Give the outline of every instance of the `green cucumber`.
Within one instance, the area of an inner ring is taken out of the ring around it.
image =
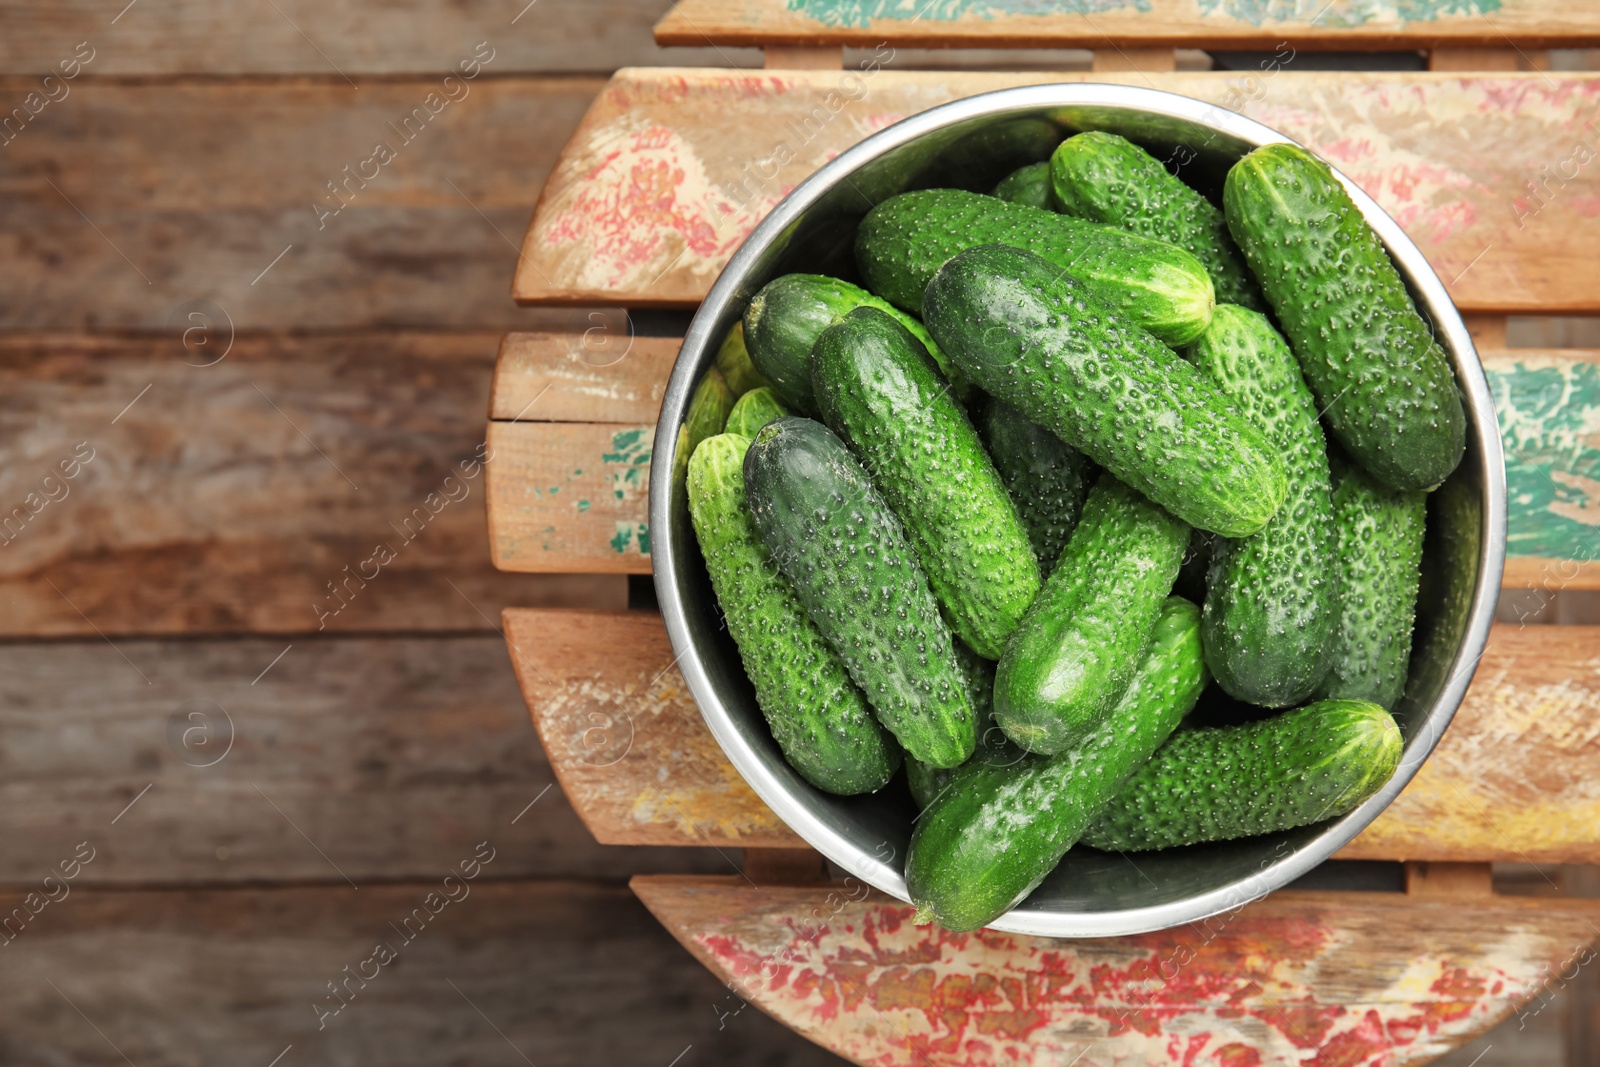
[[[1426,495],[1420,492],[1398,492],[1379,485],[1355,468],[1341,467],[1333,497],[1337,533],[1341,610],[1332,646],[1331,664],[1318,695],[1334,698],[1366,700],[1392,710],[1404,691],[1408,676],[1425,524]]]
[[[1207,681],[1199,634],[1199,609],[1176,596],[1164,603],[1146,656],[1112,715],[1079,745],[1052,757],[1028,757],[1012,766],[996,766],[980,760],[968,766],[920,816],[911,842],[905,875],[909,895],[923,921],[931,917],[952,931],[970,931],[991,922],[1022,900],[1045,878],[1136,768],[1154,753],[1196,702]]]
[[[687,475],[689,459],[702,441],[722,432],[734,403],[734,397],[723,376],[716,367],[712,367],[702,376],[691,396],[684,423],[678,427],[673,474],[674,485],[682,485]]]
[[[1147,651],[1155,622],[1173,585],[1188,542],[1189,527],[1106,474],[1088,493],[1081,519],[1051,575],[1007,645],[997,669],[994,693],[994,717],[1009,738],[1030,751],[1048,754],[1068,749],[1101,724],[1119,701]]]
[[[932,165],[919,174],[914,184],[922,188],[933,187],[981,190],[991,188],[1000,177],[1024,164],[1045,160],[1062,138],[1062,130],[1048,119],[1022,118],[987,124],[940,150]]]
[[[744,393],[735,403],[728,416],[725,431],[752,438],[765,424],[792,413],[778,398],[770,386],[761,386]]]
[[[823,275],[787,274],[767,283],[750,301],[743,319],[744,339],[756,369],[767,378],[780,399],[792,410],[811,417],[817,413],[810,372],[810,352],[822,331],[858,307],[873,306],[895,318],[922,342],[948,379],[952,371],[944,356],[922,324],[879,297],[855,285]]]
[[[1223,212],[1174,175],[1144,149],[1116,134],[1092,130],[1072,137],[1058,145],[1049,163],[1052,191],[1065,212],[1098,223],[1115,226],[1183,248],[1198,258],[1210,275],[1218,304],[1224,302],[1264,311],[1266,304],[1227,228]]]
[[[996,185],[991,195],[1004,200],[1045,210],[1055,210],[1049,161],[1042,161],[1024,166],[1013,172]]]
[[[1226,220],[1283,328],[1332,433],[1356,461],[1381,482],[1398,490],[1426,490],[1441,484],[1464,454],[1466,421],[1451,366],[1379,240],[1329,166],[1299,146],[1280,143],[1258,148],[1233,165],[1224,184]]]
[[[1004,401],[988,397],[979,407],[975,420],[978,431],[1023,523],[1044,576],[1051,572],[1079,519],[1090,476],[1089,463],[1083,455],[1042,426],[1030,420]]]
[[[820,422],[788,416],[768,424],[756,436],[744,460],[747,502],[756,532],[825,640],[838,654],[882,722],[910,755],[935,767],[957,766],[974,751],[974,713],[954,655],[952,638],[900,524],[844,444]]]
[[[881,310],[863,306],[822,332],[812,352],[813,389],[823,419],[851,448],[906,531],[931,588],[955,635],[988,659],[996,659],[1040,587],[1040,573],[1016,510],[968,418],[917,338]]]
[[[746,510],[742,466],[750,441],[732,433],[706,438],[689,458],[688,481],[689,514],[722,612],[756,696],[756,700],[787,762],[807,781],[826,792],[844,795],[875,791],[888,782],[900,763],[899,749],[873,716],[871,707],[803,609],[790,583],[770,565],[769,554],[757,535]]]
[[[930,805],[957,775],[975,760],[1001,766],[1014,765],[1026,757],[1026,753],[1008,739],[993,720],[992,695],[995,670],[994,662],[982,657],[958,640],[955,645],[956,659],[965,679],[975,714],[976,747],[971,758],[958,768],[934,768],[908,757],[904,764],[908,787],[920,809]]]
[[[716,366],[724,378],[735,397],[740,397],[752,390],[769,386],[769,382],[755,369],[745,344],[743,322],[739,321],[732,326],[718,350],[715,359]]]
[[[1082,838],[1084,844],[1103,851],[1136,852],[1261,835],[1313,824],[1348,813],[1377,792],[1395,772],[1402,754],[1403,738],[1390,714],[1374,703],[1354,700],[1324,700],[1250,724],[1185,730],[1174,734],[1130,779]]]
[[[1236,403],[1160,341],[1100,306],[1081,284],[1038,255],[1011,247],[987,246],[964,252],[944,263],[928,286],[925,313],[929,330],[973,382],[1040,423],[1123,481],[1194,526],[1228,536],[1244,537],[1262,528],[1280,506],[1288,489],[1284,464],[1264,435],[1235,410]]]
[[[869,289],[896,305],[920,316],[928,283],[943,264],[957,254],[982,245],[999,244],[1030,250],[1069,274],[1100,303],[1169,344],[1183,344],[1199,335],[1209,321],[1214,301],[1213,286],[1204,266],[1187,251],[1122,230],[980,194],[948,189],[909,192],[881,202],[859,224],[855,248],[857,263]]]
[[[1218,538],[1213,544],[1201,625],[1209,669],[1223,689],[1240,700],[1266,707],[1287,707],[1312,696],[1328,670],[1338,616],[1337,547],[1327,450],[1315,402],[1290,349],[1263,314],[1231,305],[1219,305],[1207,330],[1188,350],[1189,359],[1223,390],[1249,420],[1264,431],[1286,463],[1289,491],[1282,507],[1262,531],[1244,539]]]

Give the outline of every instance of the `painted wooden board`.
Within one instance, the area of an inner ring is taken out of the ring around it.
[[[1310,144],[1359,182],[1408,230],[1466,311],[1600,311],[1600,291],[1587,282],[1590,252],[1600,237],[1600,178],[1582,163],[1600,153],[1600,135],[1585,127],[1600,100],[1600,77],[1590,74],[1401,74],[1326,72],[1266,76],[1214,73],[1058,75],[898,72],[869,57],[866,70],[730,72],[663,69],[620,70],[590,108],[546,184],[524,242],[513,291],[521,302],[688,306],[699,301],[745,235],[791,188],[838,152],[901,118],[951,100],[1004,87],[1062,80],[1099,80],[1162,88],[1228,106]],[[1529,193],[1528,180],[1548,181],[1550,192]],[[1546,179],[1540,164],[1569,177]]]
[[[800,841],[746,788],[705,726],[678,672],[664,629],[655,615],[510,609],[505,616],[522,690],[566,794],[596,837],[603,842],[798,845]],[[1471,690],[1438,748],[1401,796],[1341,854],[1342,858],[1548,862],[1600,862],[1600,729],[1593,712],[1600,703],[1600,627],[1496,626]]]
[[[1062,4],[1025,0],[680,0],[656,26],[656,40],[663,45],[701,45],[708,39],[726,45],[844,44],[871,47],[881,44],[933,47],[1174,47],[1271,50],[1287,42],[1297,48],[1345,48],[1355,50],[1424,49],[1437,44],[1460,46],[1582,47],[1600,42],[1600,15],[1591,8],[1548,0],[1419,0],[1392,2],[1341,0],[1300,4],[1257,0],[1093,0],[1089,3]]]
[[[592,363],[612,357],[598,340],[589,349],[580,333],[509,336],[497,372],[494,418],[505,421],[490,423],[499,466],[491,471],[489,509],[495,564],[510,571],[650,573],[646,484],[653,427],[609,424],[654,417],[678,344],[677,340],[636,338],[633,352],[601,368]],[[1589,350],[1492,350],[1483,352],[1502,427],[1509,487],[1508,562],[1504,585],[1553,591],[1600,588],[1600,352]]]
[[[848,882],[788,888],[754,888],[740,878],[639,877],[631,884],[654,915],[729,988],[724,1010],[731,1014],[751,1003],[807,1037],[861,1065],[945,1067],[1013,1063],[1052,1067],[1092,1064],[1179,1063],[1196,1067],[1285,1067],[1306,1064],[1375,1067],[1425,1063],[1505,1018],[1555,977],[1592,959],[1600,903],[1487,897],[1470,902],[1418,899],[1399,894],[1280,892],[1202,923],[1141,936],[1072,941],[1038,939],[987,931],[963,936],[912,924],[912,909]]]

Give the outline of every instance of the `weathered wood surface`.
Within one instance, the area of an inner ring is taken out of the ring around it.
[[[491,630],[505,604],[626,605],[623,580],[578,575],[510,576],[495,572],[486,551],[482,419],[487,406],[497,335],[373,332],[313,336],[235,335],[214,322],[209,336],[181,329],[143,338],[67,335],[0,335],[0,617],[0,636],[146,633]],[[63,478],[61,463],[78,466],[75,478]]]
[[[1369,50],[1424,50],[1434,45],[1506,47],[1581,47],[1600,43],[1600,14],[1585,6],[1549,0],[1430,0],[1401,4],[1348,0],[1302,4],[1247,0],[1104,0],[1088,4],[1044,4],[999,0],[679,0],[656,27],[655,38],[662,45],[700,45],[708,39],[726,45],[854,44],[869,47],[882,43],[931,47],[1172,47],[1270,50],[1287,42],[1298,48]]]
[[[620,326],[608,333],[512,335],[506,341],[496,380],[491,437],[499,464],[490,473],[489,515],[495,563],[508,571],[650,573],[647,484],[654,415],[679,343],[676,339],[634,338],[632,351],[618,357],[629,340]],[[1509,520],[1507,587],[1530,587],[1544,592],[1600,587],[1600,352],[1585,350],[1485,350],[1483,356],[1498,407],[1507,464]]]
[[[1600,238],[1600,218],[1590,208],[1600,191],[1600,178],[1582,164],[1597,153],[1597,134],[1584,126],[1600,98],[1600,77],[1590,74],[1399,74],[1336,72],[1260,74],[979,74],[894,71],[869,56],[862,70],[733,72],[633,68],[618,72],[590,108],[546,184],[524,242],[513,291],[522,302],[687,306],[699,301],[743,237],[791,188],[838,152],[899,119],[956,98],[1010,86],[1065,80],[1099,80],[1162,88],[1233,108],[1312,146],[1372,194],[1417,241],[1464,311],[1550,313],[1600,310],[1600,292],[1586,280],[1591,250]],[[1546,183],[1548,191],[1529,192],[1529,179]]]
[[[1512,1014],[1556,975],[1590,961],[1600,903],[1487,897],[1469,907],[1393,894],[1281,892],[1200,923],[1148,935],[1080,941],[1037,939],[988,931],[963,935],[912,925],[912,909],[852,882],[758,890],[739,878],[640,877],[631,883],[642,900],[679,940],[730,987],[724,1010],[735,1013],[751,1002],[802,1034],[861,1065],[973,1065],[1020,1061],[1039,1067],[1067,1067],[1078,1062],[1244,1065],[1424,1063]]]
[[[496,877],[623,879],[641,869],[729,872],[729,863],[709,850],[621,849],[599,845],[572,812],[526,718],[503,640],[492,636],[125,641],[0,645],[0,886],[0,915],[85,838],[99,851],[80,880],[113,885],[353,881],[365,894],[371,882],[433,878],[454,865],[471,843],[490,836],[501,849]]]
[[[746,787],[709,733],[679,674],[663,626],[653,614],[515,610],[506,612],[507,638],[518,650],[519,681],[551,760],[575,808],[598,839],[610,843],[796,845],[801,842]],[[1397,800],[1341,854],[1341,858],[1550,862],[1600,862],[1600,728],[1592,711],[1600,701],[1600,627],[1509,627],[1496,626],[1467,698],[1435,752]]]
[[[731,1063],[816,1067],[840,1062],[754,1011],[721,1022],[712,1009],[727,994],[622,887],[491,881],[514,851],[492,830],[462,838],[449,860],[424,878],[401,884],[302,888],[117,891],[73,886],[69,897],[45,907],[3,950],[0,988],[6,1007],[2,1057],[7,1063],[93,1067],[163,1064],[380,1064],[401,1067],[464,1064],[592,1067],[596,1063],[660,1067]],[[474,880],[443,882],[487,840],[495,855]],[[380,964],[374,947],[387,945],[394,958]],[[68,856],[76,839],[62,835]]]

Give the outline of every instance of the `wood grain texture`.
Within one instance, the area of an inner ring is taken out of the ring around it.
[[[1289,1064],[1422,1064],[1495,1024],[1533,996],[1553,974],[1591,957],[1600,904],[1493,897],[1471,909],[1394,894],[1279,892],[1206,921],[1151,934],[1080,941],[1039,939],[988,931],[959,935],[912,923],[912,908],[867,891],[860,883],[754,889],[739,878],[637,877],[631,885],[655,916],[731,989],[730,1010],[751,1002],[798,1032],[859,1064],[952,1067],[1009,1062],[1055,1067],[1080,1063]]]
[[[0,618],[3,636],[250,632],[494,630],[500,608],[511,603],[626,605],[622,581],[579,576],[512,577],[496,573],[485,550],[482,416],[487,407],[496,335],[375,332],[307,337],[239,334],[231,342],[219,327],[207,345],[174,331],[146,338],[64,335],[0,335]],[[72,479],[63,479],[59,465],[92,454]],[[394,555],[380,567],[379,545]]]
[[[803,44],[899,45],[933,47],[1101,47],[1109,40],[1121,45],[1270,50],[1284,42],[1307,49],[1418,50],[1440,43],[1461,46],[1582,47],[1600,42],[1600,13],[1551,0],[1428,0],[1401,4],[1343,0],[1308,5],[1271,3],[1266,0],[1102,0],[1080,5],[1037,4],[1014,0],[680,0],[656,26],[655,39],[663,45],[700,44],[709,39],[727,45]]]
[[[85,839],[98,851],[79,882],[121,886],[354,881],[364,894],[373,882],[439,877],[487,836],[502,850],[493,877],[622,879],[644,868],[731,873],[729,863],[708,849],[609,848],[596,843],[564,798],[523,710],[503,640],[487,637],[129,640],[0,645],[0,887],[0,916]]]
[[[800,841],[745,787],[705,726],[676,669],[665,631],[656,615],[508,610],[506,636],[518,650],[519,681],[568,798],[599,840],[619,843],[687,843],[798,845]],[[1600,701],[1600,627],[1519,627],[1496,626],[1471,689],[1449,729],[1408,787],[1368,829],[1340,853],[1341,858],[1450,861],[1595,862],[1600,859],[1600,731],[1591,712]],[[656,739],[652,751],[624,747],[629,731]],[[664,804],[661,775],[670,775],[672,804]],[[612,763],[616,745],[628,754]]]
[[[405,884],[278,889],[215,889],[181,892],[74,889],[66,899],[49,906],[3,950],[0,991],[7,1007],[3,1057],[10,1063],[86,1067],[205,1063],[272,1064],[376,1064],[411,1067],[463,1064],[592,1067],[595,1063],[643,1065],[738,1063],[785,1067],[821,1067],[841,1062],[754,1011],[720,1022],[713,1010],[727,991],[672,940],[623,886],[488,882],[512,851],[502,846],[458,900],[435,906],[446,869]],[[373,957],[376,944],[388,945],[395,958],[381,966]],[[474,857],[475,837],[448,866]]]
[[[1311,146],[1351,176],[1391,213],[1423,250],[1464,311],[1600,311],[1600,293],[1585,280],[1590,251],[1600,237],[1600,219],[1589,207],[1600,194],[1600,178],[1580,161],[1600,153],[1600,135],[1584,126],[1600,98],[1600,77],[1590,74],[1511,74],[1484,76],[1337,72],[1276,74],[974,74],[872,70],[743,73],[665,69],[620,70],[590,108],[546,184],[524,242],[513,294],[525,303],[600,303],[685,306],[698,302],[746,234],[795,185],[838,152],[899,119],[956,98],[1010,86],[1065,80],[1095,80],[1155,86],[1238,110]]]
[[[495,367],[490,415],[493,420],[536,422],[649,423],[655,421],[682,339],[633,335],[629,321],[593,311],[593,325],[583,332],[510,333],[503,339]]]

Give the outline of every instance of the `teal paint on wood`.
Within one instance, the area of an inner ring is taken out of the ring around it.
[[[842,27],[865,27],[878,20],[905,21],[952,21],[972,17],[988,19],[1011,16],[1040,16],[1066,14],[1090,15],[1113,10],[1131,9],[1148,13],[1151,9],[1150,0],[1075,0],[1064,8],[1060,0],[787,0],[787,10],[810,18],[824,25]]]
[[[1057,0],[787,0],[787,9],[830,27],[866,27],[876,21],[956,21],[966,18],[992,19],[1014,16],[1087,15],[1122,10],[1151,13],[1151,0],[1078,0],[1066,5]],[[1435,21],[1447,17],[1474,17],[1500,11],[1503,0],[1333,0],[1325,6],[1303,0],[1196,0],[1200,15],[1225,17],[1258,26],[1273,23],[1315,21],[1317,25],[1331,29],[1355,27],[1371,23],[1400,24]]]
[[[1506,461],[1508,494],[1508,556],[1600,561],[1600,362],[1531,354],[1514,360],[1497,361],[1486,369],[1496,403]]]
[[[1304,22],[1314,17],[1316,25],[1330,29],[1356,27],[1375,22],[1390,24],[1434,21],[1443,17],[1471,17],[1499,11],[1502,0],[1333,0],[1324,7],[1320,3],[1308,4],[1303,0],[1197,0],[1201,14],[1208,16],[1219,15],[1249,23],[1255,26],[1280,22]]]

